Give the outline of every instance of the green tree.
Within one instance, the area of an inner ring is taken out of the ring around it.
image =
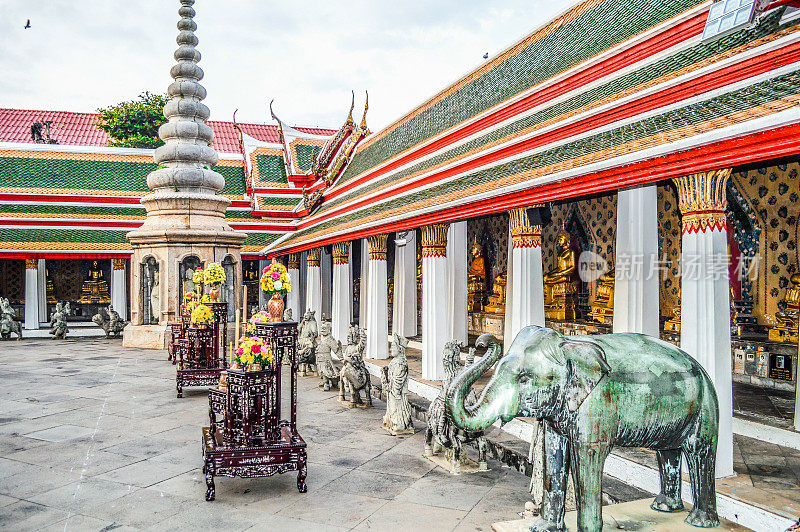
[[[100,121],[98,125],[101,129],[108,133],[111,138],[109,146],[144,148],[156,148],[163,144],[158,135],[158,129],[161,124],[166,123],[166,119],[163,115],[163,108],[169,99],[166,95],[152,94],[146,91],[138,96],[138,99],[127,101],[105,108],[98,109]]]

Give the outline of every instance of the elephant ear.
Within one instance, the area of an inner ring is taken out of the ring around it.
[[[601,347],[595,343],[590,341],[569,339],[564,339],[558,344],[564,356],[568,371],[568,380],[565,393],[567,408],[574,413],[603,377],[612,371],[607,362],[605,353]]]

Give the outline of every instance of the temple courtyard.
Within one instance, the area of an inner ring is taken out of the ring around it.
[[[201,427],[208,424],[207,392],[202,388],[187,388],[182,399],[176,399],[174,370],[164,351],[123,348],[118,340],[76,339],[59,342],[34,339],[0,344],[4,365],[0,375],[0,527],[16,530],[207,529],[234,530],[490,530],[492,523],[516,519],[528,500],[528,476],[491,458],[488,472],[453,476],[424,458],[423,423],[415,420],[415,435],[392,438],[380,426],[386,404],[376,399],[372,409],[346,409],[339,404],[336,392],[321,392],[314,377],[299,378],[298,427],[308,446],[308,493],[297,493],[294,472],[262,479],[216,478],[216,501],[205,502],[200,439]],[[764,500],[800,500],[800,452],[737,436],[737,478],[721,482],[734,482],[747,497],[759,496]],[[606,504],[652,496],[606,475],[603,486]],[[493,430],[489,437],[524,453],[524,444]],[[644,451],[626,450],[623,455],[644,464],[656,461]]]

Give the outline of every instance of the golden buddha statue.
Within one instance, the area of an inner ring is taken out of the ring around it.
[[[597,295],[592,304],[592,308],[590,314],[590,318],[595,321],[600,323],[609,324],[613,321],[614,293],[615,283],[615,270],[614,268],[598,279]]]
[[[769,341],[798,343],[798,320],[800,317],[800,274],[795,273],[790,277],[791,287],[787,287],[785,296],[783,300],[785,304],[786,308],[775,313],[775,316],[777,324],[769,330]]]
[[[558,320],[570,320],[575,319],[576,296],[577,288],[573,279],[577,268],[576,254],[571,248],[571,238],[569,233],[562,229],[557,238],[557,245],[560,250],[557,256],[557,266],[545,274],[543,280],[546,318]]]
[[[471,253],[472,259],[467,273],[468,277],[468,311],[483,311],[483,299],[485,287],[486,272],[484,259],[482,255],[482,249],[476,237],[472,246]]]
[[[672,310],[673,317],[666,321],[664,325],[664,330],[676,333],[680,333],[681,329],[681,291],[679,290],[677,294],[678,303]]]
[[[492,295],[488,297],[488,302],[484,309],[487,312],[499,314],[503,314],[505,311],[506,293],[507,275],[504,273],[497,276],[494,280],[493,291]]]
[[[46,269],[46,297],[47,303],[52,304],[56,304],[57,302],[56,298],[54,294],[54,284],[51,277],[49,269]]]
[[[108,284],[103,277],[103,273],[99,265],[97,260],[93,260],[87,278],[83,283],[81,291],[81,297],[77,303],[86,304],[94,303],[101,304],[107,304],[111,302]]]

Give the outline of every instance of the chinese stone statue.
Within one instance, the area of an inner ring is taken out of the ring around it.
[[[370,375],[363,361],[363,355],[366,345],[366,329],[358,329],[358,344],[353,344],[351,338],[343,353],[344,364],[340,372],[339,401],[350,407],[372,407]],[[365,397],[362,402],[360,393],[364,389]],[[345,399],[349,393],[350,401]]]
[[[414,433],[411,408],[408,398],[408,364],[405,352],[409,341],[401,336],[394,334],[391,350],[393,357],[389,365],[382,368],[382,388],[386,395],[386,412],[384,416],[382,425],[392,436]]]
[[[468,311],[483,311],[483,300],[485,287],[486,269],[481,247],[476,238],[471,249],[472,259],[467,273],[468,277]]]
[[[293,312],[291,308],[286,308],[283,313],[282,320],[284,322],[289,322],[293,321]]]
[[[66,318],[69,313],[69,302],[64,305],[60,302],[57,303],[54,311],[51,315],[50,324],[51,328],[49,334],[53,335],[53,339],[65,339],[69,330],[67,326]]]
[[[777,324],[769,331],[769,339],[772,341],[798,343],[798,320],[800,313],[800,274],[794,274],[790,277],[791,287],[787,287],[783,303],[785,305],[784,309],[775,313],[775,316]]]
[[[491,335],[481,335],[475,345],[489,345],[486,355],[455,378],[445,394],[447,416],[463,431],[484,431],[498,419],[506,422],[518,415],[543,419],[545,430],[544,504],[541,519],[533,525],[532,530],[564,530],[565,488],[573,467],[578,530],[602,530],[601,482],[604,462],[613,447],[644,447],[656,450],[661,473],[661,491],[650,506],[656,511],[670,512],[683,509],[681,494],[681,455],[685,456],[689,467],[694,507],[686,519],[687,524],[700,527],[718,526],[714,480],[719,411],[715,389],[707,373],[692,356],[672,345],[646,335],[631,333],[565,337],[550,328],[530,326],[520,331],[504,357],[499,343]],[[477,403],[469,404],[473,384],[493,366],[498,362]]]
[[[22,338],[21,327],[20,322],[16,321],[14,318],[15,313],[8,299],[4,298],[0,298],[0,337],[4,340],[10,339],[12,332],[16,334],[18,340]]]
[[[450,473],[455,474],[461,473],[463,457],[462,448],[464,444],[474,442],[479,452],[478,470],[487,470],[486,458],[487,442],[485,438],[483,429],[472,431],[463,430],[453,423],[447,416],[445,405],[446,391],[457,375],[461,373],[464,369],[460,361],[461,344],[457,341],[453,340],[446,343],[443,353],[444,377],[442,381],[442,387],[438,396],[431,404],[428,411],[425,439],[425,455],[431,457],[443,450],[449,459]],[[470,405],[478,402],[478,395],[474,390],[470,390],[469,396],[466,400],[466,404]],[[471,366],[474,359],[475,349],[471,348],[466,361],[466,366]]]
[[[557,245],[559,249],[556,267],[545,274],[543,279],[544,289],[545,315],[548,319],[569,320],[575,319],[576,294],[577,288],[574,279],[577,267],[576,254],[571,248],[571,236],[563,229],[557,237]]]
[[[106,304],[110,303],[109,287],[107,282],[103,277],[102,269],[99,267],[98,260],[93,260],[86,279],[83,283],[81,290],[81,297],[77,302],[83,304]]]
[[[505,273],[499,275],[494,279],[493,294],[489,296],[487,305],[485,307],[485,311],[493,313],[502,314],[505,312],[507,276]]]
[[[333,361],[333,355],[340,359],[342,348],[341,342],[334,339],[331,333],[331,325],[330,321],[323,318],[320,335],[317,341],[317,355],[316,359],[317,369],[321,381],[319,385],[326,391],[339,386],[339,370],[335,365]]]
[[[119,313],[114,310],[113,305],[109,305],[106,310],[101,308],[99,312],[93,316],[92,321],[104,330],[107,338],[120,338],[124,329],[128,324],[128,322],[120,318]]]
[[[297,345],[298,368],[300,375],[304,376],[315,374],[317,344],[318,328],[314,310],[307,310],[299,325],[299,331]]]
[[[597,295],[592,304],[592,309],[590,313],[591,319],[597,322],[611,325],[613,318],[614,299],[615,277],[615,270],[614,268],[598,279]]]

